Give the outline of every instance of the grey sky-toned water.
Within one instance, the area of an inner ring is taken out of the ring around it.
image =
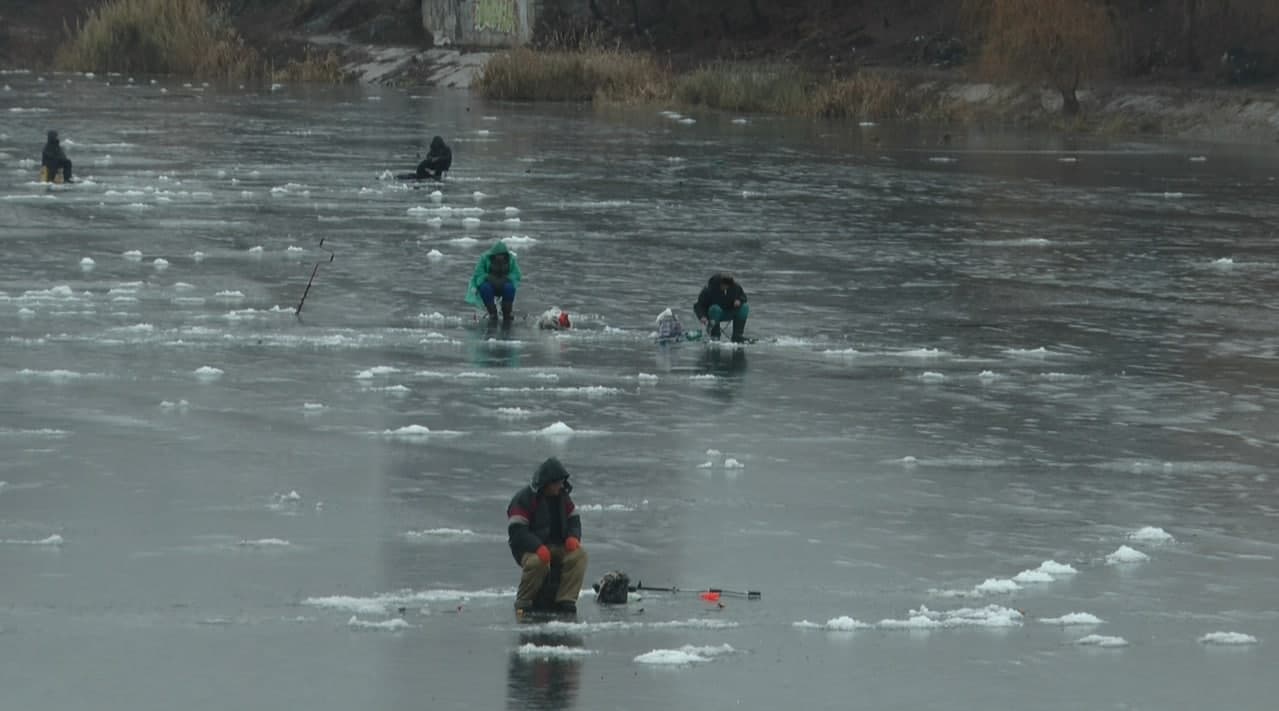
[[[811,122],[626,108],[495,104],[446,90],[221,88],[158,80],[14,73],[0,77],[0,633],[0,709],[408,708],[633,709],[667,708],[1264,709],[1274,697],[1279,494],[1274,478],[1279,362],[1274,306],[1276,152],[1263,148],[1072,140],[1038,135]],[[649,585],[762,591],[760,601],[649,592],[622,609],[600,609],[585,595],[574,624],[518,625],[509,610],[517,573],[505,546],[505,503],[549,454],[572,471],[594,578],[616,568]],[[715,269],[734,270],[751,296],[750,347],[652,344],[653,318],[668,305],[689,321],[696,292]],[[461,299],[476,257],[497,238],[509,238],[525,274],[511,333],[491,338]],[[433,134],[452,142],[456,167],[442,186],[414,189],[384,175],[411,169]],[[45,129],[58,128],[83,183],[59,189],[32,183]],[[556,335],[531,326],[541,310],[568,309],[578,327]],[[292,314],[316,262],[322,263],[300,319]]]

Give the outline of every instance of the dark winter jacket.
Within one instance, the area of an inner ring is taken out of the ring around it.
[[[62,167],[68,159],[65,152],[61,146],[57,133],[51,130],[48,135],[48,139],[42,150],[42,166],[46,167],[52,172]]]
[[[417,173],[422,176],[428,173],[438,173],[450,170],[452,159],[451,149],[445,143],[440,136],[435,136],[432,140],[427,156],[418,166]]]
[[[517,563],[522,563],[523,555],[535,552],[540,545],[562,545],[568,536],[582,539],[580,517],[570,496],[571,486],[567,480],[569,474],[557,458],[552,457],[546,460],[535,473],[532,482],[514,495],[507,509],[508,523],[508,544]],[[541,490],[546,484],[561,480],[565,481],[559,497],[546,497],[541,495]]]
[[[734,281],[726,291],[722,290],[723,282],[726,275],[719,272],[710,278],[706,286],[702,289],[694,306],[694,312],[698,319],[707,318],[711,305],[717,305],[726,310],[734,309],[734,301],[739,301],[743,304],[747,303],[747,295],[739,284]]]

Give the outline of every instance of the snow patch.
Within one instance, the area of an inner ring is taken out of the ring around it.
[[[1258,638],[1244,633],[1232,632],[1218,631],[1203,635],[1198,640],[1200,643],[1213,645],[1252,645],[1260,643]]]
[[[1130,540],[1151,543],[1170,543],[1174,542],[1174,537],[1163,529],[1156,527],[1147,526],[1131,533],[1127,536]]]
[[[243,547],[255,547],[259,548],[282,547],[292,546],[291,542],[283,539],[275,538],[262,538],[264,539],[247,540],[240,540],[237,545]]]
[[[413,628],[405,619],[397,618],[381,621],[368,621],[359,619],[357,616],[352,616],[348,621],[348,626],[352,628],[361,629],[396,631]]]
[[[1104,621],[1092,614],[1080,612],[1074,612],[1053,618],[1041,618],[1039,621],[1045,624],[1068,626],[1097,625],[1102,624]]]
[[[1019,610],[996,605],[989,605],[981,608],[962,608],[946,611],[933,611],[922,605],[918,610],[910,611],[908,617],[902,620],[888,619],[881,620],[877,625],[878,629],[891,630],[922,630],[961,627],[985,627],[1000,628],[1018,626],[1022,624],[1023,615]]]
[[[224,371],[222,369],[206,365],[195,370],[194,373],[197,378],[201,380],[208,381],[219,379],[224,375]]]
[[[862,629],[873,629],[874,625],[862,622],[848,616],[842,616],[835,618],[831,618],[827,622],[822,624],[811,622],[806,619],[793,623],[793,627],[805,629],[819,629],[829,631],[847,632]]]
[[[702,646],[686,645],[678,649],[657,649],[635,657],[634,661],[642,664],[676,666],[680,666],[711,661],[714,657],[735,652],[734,648],[727,644],[716,646]]]
[[[520,646],[517,650],[517,654],[522,657],[538,659],[572,659],[595,654],[592,650],[579,647],[573,647],[561,645],[542,645],[527,643]]]
[[[1082,646],[1093,646],[1105,648],[1114,648],[1127,646],[1129,643],[1124,638],[1116,636],[1108,636],[1093,634],[1076,640],[1074,644]]]
[[[1123,545],[1105,557],[1107,565],[1114,565],[1131,564],[1144,562],[1150,559],[1148,555],[1144,553],[1125,545]]]
[[[11,539],[0,541],[5,544],[18,545],[40,546],[59,547],[65,542],[62,536],[57,534],[53,534],[43,539],[35,540],[17,540]]]

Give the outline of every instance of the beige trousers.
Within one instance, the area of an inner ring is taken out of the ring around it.
[[[517,594],[516,607],[531,607],[536,599],[553,565],[561,568],[558,589],[555,598],[556,602],[571,601],[576,603],[585,576],[588,559],[585,549],[581,547],[571,553],[567,552],[562,545],[550,545],[551,565],[543,564],[535,553],[525,553],[522,562],[522,574]]]

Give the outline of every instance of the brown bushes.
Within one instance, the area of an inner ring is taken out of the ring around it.
[[[853,119],[947,120],[954,117],[954,110],[935,92],[914,90],[910,82],[884,72],[862,72],[843,78],[822,76],[784,64],[716,63],[684,74],[675,74],[645,54],[595,49],[576,51],[543,51],[521,48],[495,55],[486,65],[475,86],[488,98],[515,100],[604,101],[626,103],[669,103],[738,112]]]
[[[520,100],[584,101],[597,99],[631,102],[660,100],[669,93],[667,72],[651,56],[626,51],[602,49],[588,49],[580,51],[541,51],[525,48],[518,48],[495,55],[489,60],[476,80],[476,87],[486,96],[497,99]]]
[[[988,75],[998,78],[1017,80],[1043,80],[1053,86],[1063,97],[1063,114],[1076,115],[1080,109],[1077,92],[1084,80],[1100,75],[1107,67],[1114,30],[1104,7],[1095,0],[969,0],[966,8],[970,20],[984,37],[981,53],[982,67]]]
[[[259,72],[260,64],[256,52],[245,45],[227,16],[212,10],[205,0],[115,0],[91,11],[85,21],[79,25],[70,40],[58,51],[55,62],[62,70],[160,74],[175,74],[196,78],[244,79]]]
[[[277,81],[331,83],[340,83],[349,79],[336,52],[332,50],[323,53],[308,47],[302,59],[290,61],[284,68],[272,71],[272,77]]]

